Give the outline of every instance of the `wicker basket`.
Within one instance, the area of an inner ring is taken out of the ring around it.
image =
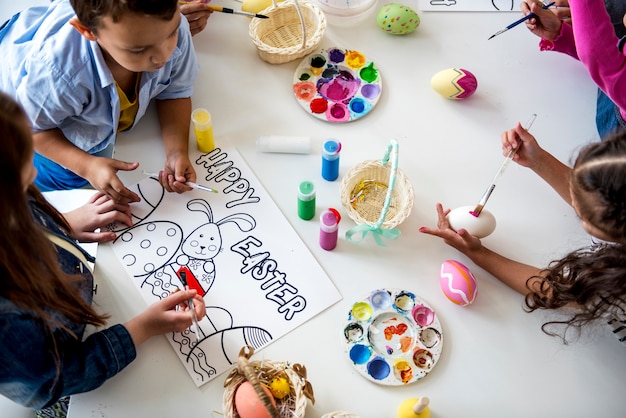
[[[276,362],[268,360],[249,361],[254,351],[252,347],[246,346],[240,350],[237,366],[226,379],[224,383],[225,391],[223,397],[223,411],[226,418],[239,418],[234,401],[236,390],[246,380],[252,384],[272,418],[304,418],[308,399],[314,403],[313,387],[306,379],[306,368],[299,364],[289,364],[285,362]],[[284,398],[276,400],[276,407],[274,407],[261,385],[267,386],[276,377],[283,377],[287,379],[290,385],[290,394]]]
[[[397,141],[391,141],[382,160],[369,160],[358,164],[348,171],[342,180],[341,189],[341,202],[348,215],[358,226],[347,232],[346,237],[353,240],[352,236],[357,232],[362,232],[363,238],[368,232],[372,232],[376,240],[380,245],[379,235],[391,239],[398,237],[399,231],[393,229],[400,224],[410,215],[414,201],[414,195],[412,186],[405,174],[397,168],[398,146]]]
[[[272,64],[281,64],[295,60],[311,53],[319,46],[326,28],[326,17],[319,7],[306,0],[287,0],[276,4],[276,0],[272,0],[272,5],[259,13],[268,16],[268,19],[252,19],[249,26],[249,33],[257,49],[259,56],[265,61]]]

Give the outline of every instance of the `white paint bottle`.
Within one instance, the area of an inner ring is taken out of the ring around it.
[[[309,154],[311,148],[310,141],[310,137],[300,136],[279,136],[273,135],[271,136],[261,136],[257,137],[256,143],[258,151],[266,153],[286,153]]]

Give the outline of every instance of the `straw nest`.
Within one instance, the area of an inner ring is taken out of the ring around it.
[[[304,417],[308,400],[314,403],[313,387],[306,379],[307,375],[306,368],[300,364],[290,364],[286,362],[277,362],[269,360],[259,360],[249,361],[255,349],[249,346],[244,346],[240,351],[237,366],[226,379],[224,383],[225,390],[222,403],[224,415],[228,418],[240,418],[235,407],[235,394],[239,386],[246,381],[250,382],[272,418],[285,418]],[[276,407],[273,406],[269,397],[262,386],[268,387],[275,378],[284,378],[288,381],[290,389],[289,394],[281,399],[276,399]]]

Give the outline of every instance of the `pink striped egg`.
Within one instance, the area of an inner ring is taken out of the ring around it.
[[[438,72],[431,78],[431,85],[434,90],[447,99],[458,100],[464,99],[474,94],[477,88],[478,84],[476,77],[470,71],[460,68],[450,68]]]
[[[441,265],[440,278],[440,284],[443,292],[448,299],[453,303],[462,306],[466,306],[470,304],[475,300],[477,293],[477,283],[473,275],[467,267],[458,261],[452,260],[447,260]]]

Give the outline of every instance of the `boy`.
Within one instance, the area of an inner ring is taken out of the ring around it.
[[[16,15],[0,29],[0,88],[15,97],[25,109],[33,125],[36,155],[35,164],[39,173],[35,183],[41,190],[66,189],[84,187],[89,183],[120,203],[139,202],[139,197],[124,186],[116,174],[118,170],[134,170],[140,164],[111,159],[116,132],[131,128],[145,113],[150,102],[154,97],[166,154],[166,164],[159,180],[168,191],[182,192],[192,189],[185,185],[185,181],[195,181],[195,172],[188,156],[188,137],[192,89],[198,70],[187,19],[181,19],[177,0],[130,0],[123,2],[112,0],[56,0],[47,7],[34,7]]]

